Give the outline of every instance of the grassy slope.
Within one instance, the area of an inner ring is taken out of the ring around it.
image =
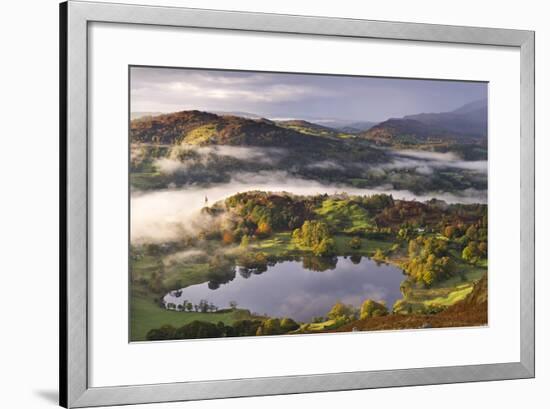
[[[187,263],[185,264],[175,264],[164,267],[161,283],[164,288],[181,288],[196,284],[202,283],[206,281],[205,277],[208,271],[208,263]],[[145,256],[132,262],[132,277],[136,280],[149,282],[153,277],[153,273],[162,269],[162,261],[161,257]]]
[[[240,319],[248,318],[249,314],[245,311],[239,310],[222,313],[179,312],[164,309],[160,307],[147,297],[134,295],[131,305],[131,341],[142,341],[146,340],[146,335],[148,331],[154,328],[158,328],[164,325],[171,325],[177,328],[195,320],[217,323],[221,321],[228,324]]]
[[[352,234],[358,232],[363,232],[373,227],[369,215],[365,209],[354,203],[350,204],[348,200],[328,199],[323,201],[322,206],[314,211],[330,226],[331,230],[348,234]]]
[[[488,314],[487,301],[488,297],[487,286],[487,276],[485,273],[482,278],[473,285],[473,290],[463,299],[438,314],[408,314],[406,315],[396,314],[380,317],[374,317],[363,320],[358,320],[340,327],[335,331],[342,332],[350,331],[354,329],[366,331],[377,330],[386,330],[407,329],[430,328],[477,326],[488,325]]]
[[[297,124],[285,123],[278,123],[278,125],[284,128],[290,129],[299,132],[303,134],[324,137],[332,138],[351,139],[356,137],[356,135],[344,132],[340,132],[320,126],[306,126]]]
[[[468,296],[471,292],[476,281],[480,280],[487,271],[487,267],[485,262],[477,265],[471,265],[458,258],[453,258],[456,264],[456,268],[452,277],[435,283],[431,288],[418,288],[414,286],[410,288],[408,293],[404,296],[397,310],[404,313],[409,305],[414,313],[431,306],[440,307],[446,307],[452,305]]]
[[[185,138],[187,143],[199,145],[205,143],[211,138],[215,136],[217,132],[217,127],[213,124],[207,124],[202,126],[201,126],[194,129],[187,134]]]
[[[329,320],[317,323],[308,323],[302,324],[298,330],[294,331],[294,333],[306,333],[326,331],[336,329],[340,325],[337,321],[333,319],[329,319]]]
[[[444,280],[434,283],[432,287],[428,288],[413,283],[408,289],[401,300],[398,300],[395,310],[402,313],[409,312],[421,312],[427,308],[436,307],[448,307],[467,297],[471,292],[475,282],[481,279],[487,271],[487,260],[483,260],[475,265],[470,264],[464,261],[455,249],[449,249],[449,254],[455,264],[455,268],[452,276]],[[401,268],[406,263],[408,258],[402,246],[401,248],[381,260]],[[381,250],[386,251],[392,246],[393,242],[387,241],[379,241],[378,246]],[[449,240],[438,233],[433,235],[439,239]],[[374,244],[370,239],[366,246],[373,246]]]
[[[220,321],[227,323],[235,321],[243,313],[237,312],[213,314],[209,313],[179,312],[166,310],[157,305],[154,300],[161,298],[163,294],[157,294],[141,283],[151,281],[153,274],[161,268],[162,262],[161,257],[145,256],[132,262],[132,274],[134,281],[132,287],[131,316],[131,341],[143,341],[148,331],[154,328],[169,324],[178,327],[195,320],[199,320],[218,323]],[[208,266],[207,264],[196,263],[183,266],[179,265],[165,268],[161,281],[164,288],[182,288],[187,286],[204,282]]]
[[[292,243],[291,235],[288,231],[283,233],[276,233],[270,238],[251,242],[249,249],[256,251],[261,251],[269,255],[290,255],[309,254],[309,252],[301,250],[296,245]],[[377,249],[386,250],[390,248],[394,243],[390,241],[361,238],[361,247],[358,249],[353,249],[349,246],[350,236],[340,234],[334,236],[336,248],[336,254],[341,255],[360,255],[371,256]]]
[[[318,136],[325,137],[332,137],[336,136],[336,132],[332,132],[329,130],[325,130],[321,128],[316,128],[297,125],[291,124],[283,124],[279,123],[279,126],[299,132],[308,135]]]
[[[282,232],[280,233],[276,233],[267,239],[255,241],[251,241],[249,248],[255,251],[261,251],[269,255],[278,255],[293,254],[299,252],[299,249],[292,243],[291,238],[291,232]]]

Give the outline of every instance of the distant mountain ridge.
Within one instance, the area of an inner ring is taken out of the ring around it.
[[[424,113],[413,115],[408,115],[401,118],[391,118],[373,127],[360,135],[366,139],[390,141],[396,139],[414,139],[424,141],[433,139],[454,140],[483,140],[487,138],[487,121],[488,115],[487,100],[479,100],[464,105],[453,111],[436,113]]]
[[[282,147],[304,151],[316,151],[320,155],[324,150],[353,149],[360,147],[363,153],[382,153],[372,144],[379,145],[401,147],[426,145],[451,146],[476,146],[486,146],[487,130],[487,99],[466,104],[450,112],[424,113],[389,119],[373,126],[366,131],[355,131],[359,128],[352,128],[345,130],[302,119],[280,120],[272,120],[242,112],[222,112],[217,113],[194,110],[154,115],[150,113],[131,120],[130,128],[132,142],[139,142],[171,145],[188,144],[201,146],[212,145],[223,145],[269,147]],[[358,126],[370,126],[369,122],[362,122]]]

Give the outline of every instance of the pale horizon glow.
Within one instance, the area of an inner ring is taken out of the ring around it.
[[[175,68],[131,67],[131,112],[165,113],[189,110],[251,114],[273,119],[307,119],[319,122],[334,120],[361,121],[381,121],[413,114],[451,111],[471,102],[487,99],[487,82],[477,82],[367,77],[309,74],[296,74]]]

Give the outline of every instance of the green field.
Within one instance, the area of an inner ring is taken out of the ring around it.
[[[180,312],[164,309],[146,297],[134,295],[131,301],[131,326],[130,328],[132,341],[145,341],[147,332],[152,329],[161,327],[163,325],[171,325],[177,328],[196,320],[204,321],[214,323],[223,322],[226,324],[230,324],[237,320],[249,318],[250,314],[246,311],[242,310],[237,310],[229,312],[211,313],[189,312]]]
[[[269,238],[261,240],[255,240],[250,242],[249,248],[250,250],[261,251],[269,255],[278,256],[287,255],[296,253],[300,252],[299,248],[294,245],[291,240],[291,232],[282,232],[280,233],[275,233]]]
[[[362,207],[355,203],[351,203],[347,200],[331,199],[323,200],[322,206],[315,211],[329,226],[331,230],[349,234],[353,234],[367,231],[374,226],[369,222],[371,220],[367,211]]]
[[[271,238],[251,242],[249,248],[255,251],[261,251],[269,255],[277,256],[288,255],[292,255],[309,254],[309,252],[301,249],[292,242],[290,232],[283,233],[274,233]],[[395,244],[391,241],[387,240],[379,240],[360,238],[362,246],[358,249],[351,248],[349,243],[352,237],[348,235],[339,234],[334,236],[336,250],[336,254],[341,255],[358,255],[371,256],[378,248],[385,252]]]
[[[351,239],[351,236],[341,235],[337,235],[334,237],[336,248],[337,254],[350,255],[357,255],[372,256],[374,252],[378,249],[385,251],[391,248],[394,244],[393,242],[385,240],[376,240],[372,239],[360,238],[361,242],[361,246],[359,249],[355,249],[351,248],[349,243]]]
[[[154,256],[146,255],[137,260],[133,261],[132,266],[132,274],[134,281],[138,282],[149,283],[154,279],[157,272],[163,272],[158,280],[158,286],[167,289],[181,288],[207,281],[206,277],[208,272],[208,263],[202,262],[176,263],[166,265],[162,256]]]
[[[405,294],[402,300],[399,300],[394,308],[396,312],[419,312],[433,307],[437,308],[450,306],[463,299],[472,291],[474,283],[480,279],[486,272],[486,267],[484,268],[482,263],[475,266],[457,260],[457,271],[452,277],[435,283],[432,287],[428,288],[417,287],[413,284]]]
[[[207,142],[210,138],[217,134],[217,130],[215,124],[208,124],[194,129],[186,135],[186,142],[192,144],[199,144]]]

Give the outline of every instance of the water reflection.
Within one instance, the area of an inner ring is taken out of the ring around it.
[[[397,299],[401,298],[400,284],[404,277],[401,270],[391,265],[377,263],[365,257],[354,256],[349,258],[343,257],[308,257],[253,267],[231,266],[210,277],[208,282],[169,292],[164,298],[165,303],[174,308],[185,309],[185,304],[200,305],[207,305],[219,308],[227,308],[235,302],[239,308],[247,309],[255,313],[276,317],[290,317],[298,321],[309,321],[315,317],[325,316],[332,306],[339,301],[359,307],[365,299],[383,300],[390,309]]]

